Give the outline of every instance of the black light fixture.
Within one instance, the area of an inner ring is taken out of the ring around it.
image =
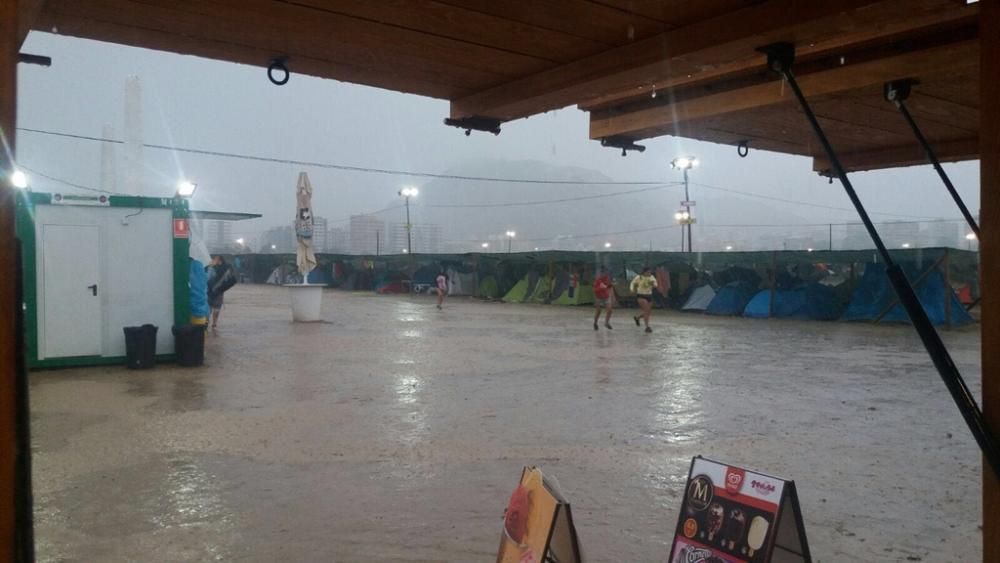
[[[472,130],[488,132],[496,135],[500,135],[502,122],[500,119],[480,116],[471,116],[459,118],[444,118],[444,125],[455,127],[461,129],[465,129],[465,135],[470,136]]]
[[[622,157],[626,157],[628,151],[644,152],[646,147],[635,143],[634,140],[623,136],[612,136],[601,138],[601,146],[620,148]]]

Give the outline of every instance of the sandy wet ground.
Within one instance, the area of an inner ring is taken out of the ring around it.
[[[700,454],[797,480],[813,554],[820,561],[964,561],[981,559],[980,457],[961,419],[911,328],[851,324],[737,319],[657,312],[652,336],[641,333],[624,312],[616,316],[615,330],[593,332],[586,308],[509,305],[454,299],[439,313],[429,298],[385,297],[331,291],[325,295],[325,324],[292,325],[285,292],[277,287],[239,286],[228,295],[221,328],[208,342],[206,368],[186,369],[164,366],[144,372],[96,368],[33,373],[32,394],[38,553],[41,561],[490,561],[495,557],[503,508],[524,464],[537,465],[557,478],[572,504],[588,561],[666,561],[690,458]],[[975,328],[944,334],[957,362],[978,393],[980,336]]]

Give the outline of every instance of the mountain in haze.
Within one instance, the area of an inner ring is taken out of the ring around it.
[[[624,250],[654,249],[673,250],[680,247],[680,233],[673,217],[684,197],[683,186],[674,178],[664,178],[664,186],[634,185],[612,185],[613,179],[597,170],[532,160],[475,159],[443,172],[453,176],[553,181],[557,183],[528,183],[436,178],[420,187],[420,195],[411,202],[413,224],[439,224],[442,228],[445,250],[464,251],[477,250],[482,242],[489,242],[493,248],[506,248],[505,231],[515,230],[514,250],[530,250],[534,248],[577,250],[597,249],[610,242],[613,248]],[[756,223],[774,224],[777,215],[783,223],[804,223],[806,219],[783,210],[778,214],[770,202],[700,188],[692,183],[692,199],[698,202],[694,210],[701,223],[695,227],[695,248],[715,249],[703,245],[726,245],[726,240],[740,238],[743,248],[749,248],[748,238],[756,234],[745,229],[710,226]]]

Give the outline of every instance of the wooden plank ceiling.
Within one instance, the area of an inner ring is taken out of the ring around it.
[[[778,41],[794,42],[798,50],[797,75],[834,143],[852,170],[921,163],[923,157],[897,111],[881,99],[882,82],[911,77],[919,80],[908,106],[946,161],[978,157],[978,7],[961,0],[549,0],[88,0],[32,0],[22,17],[32,29],[265,67],[275,57],[287,57],[290,71],[451,100],[451,118],[484,117],[507,121],[575,104],[591,114],[591,137],[636,140],[668,134],[726,143],[749,141],[749,147],[819,157],[819,150],[787,88],[767,71],[756,47]],[[820,172],[829,166],[818,157],[813,164]]]

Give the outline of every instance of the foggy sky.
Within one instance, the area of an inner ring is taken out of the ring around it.
[[[573,107],[505,124],[500,136],[473,133],[472,137],[441,124],[448,111],[448,102],[295,74],[283,88],[272,85],[261,68],[32,32],[21,51],[53,57],[52,67],[19,65],[18,126],[100,137],[104,124],[111,124],[122,139],[124,81],[129,74],[142,78],[144,142],[287,159],[440,173],[474,159],[539,160],[551,165],[588,168],[617,181],[679,181],[681,175],[668,166],[674,155],[696,154],[704,165],[691,173],[693,182],[831,206],[851,207],[840,186],[812,173],[810,159],[752,150],[748,158],[738,158],[736,148],[669,137],[644,141],[647,151],[626,157],[587,138],[588,114]],[[200,184],[193,208],[264,213],[264,218],[236,225],[233,233],[255,235],[272,226],[289,224],[294,215],[294,185],[299,170],[308,171],[313,184],[315,213],[343,226],[351,214],[373,211],[395,203],[401,185],[425,186],[431,179],[368,174],[144,149],[149,185],[168,196],[179,178],[188,178]],[[953,219],[961,216],[929,166],[851,175],[870,211]],[[100,143],[18,132],[18,159],[24,166],[82,185],[100,187]],[[856,221],[854,213],[763,201],[745,216],[746,222]],[[978,162],[944,165],[971,210],[979,207]],[[581,233],[602,209],[592,201],[560,206],[552,211],[579,217]],[[485,190],[478,183],[462,193],[464,203],[504,202],[503,183]],[[675,192],[636,199],[638,206],[664,205],[664,217],[671,216],[678,201]],[[72,192],[72,188],[38,177],[31,178],[34,190]],[[740,212],[740,199],[711,197],[714,206],[732,205],[731,214]],[[622,216],[601,218],[628,227],[632,219]],[[554,189],[540,185],[534,187],[538,200]],[[502,176],[519,177],[518,167],[512,164]],[[696,187],[691,199],[700,199]]]

